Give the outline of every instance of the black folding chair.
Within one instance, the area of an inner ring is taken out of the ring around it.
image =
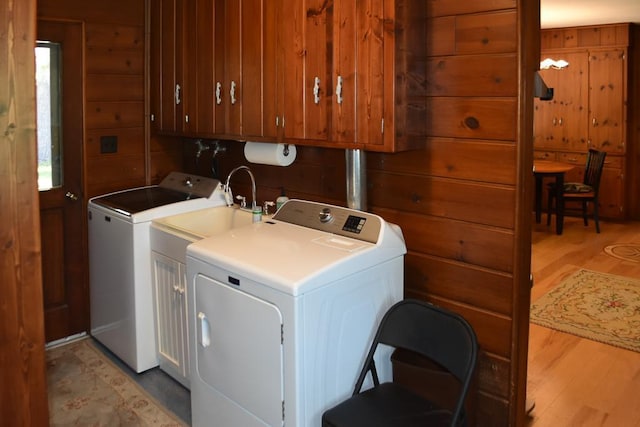
[[[423,301],[407,299],[392,306],[382,319],[356,384],[352,397],[325,412],[322,418],[323,427],[422,426],[457,426],[466,424],[464,405],[476,364],[478,348],[475,332],[465,319],[452,312]],[[380,384],[375,366],[374,355],[379,344],[385,344],[396,348],[412,351],[429,359],[447,371],[459,381],[460,387],[455,403],[451,408],[443,407],[394,382]],[[366,375],[370,372],[372,376],[374,387],[361,392]]]

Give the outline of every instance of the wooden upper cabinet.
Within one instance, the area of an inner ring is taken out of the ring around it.
[[[215,96],[215,136],[223,138],[238,139],[253,139],[276,138],[275,112],[276,94],[276,55],[275,48],[278,34],[273,31],[277,2],[262,0],[216,0],[214,16],[215,28],[214,61],[215,65],[213,89]]]
[[[535,100],[534,129],[534,144],[537,149],[561,149],[573,151],[587,151],[588,127],[589,94],[587,77],[589,73],[588,54],[584,52],[573,53],[552,51],[542,54],[542,60],[549,58],[556,60],[562,59],[570,63],[566,68],[541,70],[540,74],[547,86],[554,88],[554,98],[549,101]]]
[[[283,140],[319,146],[385,151],[403,150],[419,146],[425,134],[424,119],[414,116],[422,124],[407,126],[409,111],[426,113],[424,105],[424,75],[426,8],[423,1],[374,0],[362,3],[340,0],[328,3],[321,0],[281,0],[282,6],[281,43],[279,47],[282,89],[279,107],[284,121]],[[417,82],[413,88],[412,99],[408,96],[408,82]]]
[[[212,13],[210,2],[203,0],[160,0],[151,7],[151,55],[150,62],[151,84],[151,126],[153,131],[160,133],[186,135],[207,130],[207,126],[211,125],[211,107],[206,106],[212,99],[205,99],[210,92],[206,85],[211,81],[212,36],[213,28],[210,24]]]
[[[151,11],[151,50],[150,67],[152,75],[151,84],[151,115],[152,131],[173,133],[181,130],[182,118],[181,91],[183,86],[181,62],[182,0],[158,0]]]
[[[426,133],[426,74],[424,65],[426,58],[426,6],[424,0],[370,0],[366,2],[310,0],[160,0],[152,5],[152,77],[159,81],[152,83],[152,113],[160,121],[153,126],[154,131],[188,136],[285,142],[337,148],[352,148],[389,152],[417,148],[423,144]]]

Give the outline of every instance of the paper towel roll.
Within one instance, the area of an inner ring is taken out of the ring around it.
[[[244,152],[245,157],[249,162],[254,163],[279,166],[288,166],[292,164],[296,157],[296,147],[292,144],[282,144],[251,142],[249,141],[245,143]]]

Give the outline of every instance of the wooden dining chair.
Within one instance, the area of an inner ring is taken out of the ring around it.
[[[595,224],[596,232],[600,233],[598,208],[599,204],[599,187],[606,156],[606,152],[593,149],[589,149],[586,164],[583,181],[581,183],[575,182],[568,182],[564,183],[562,200],[563,206],[558,206],[559,201],[556,198],[556,190],[555,183],[548,184],[547,225],[550,225],[550,219],[553,208],[555,202],[556,209],[564,209],[567,203],[577,202],[581,204],[581,209],[585,227],[588,226],[588,206],[590,202],[593,206],[593,217]]]

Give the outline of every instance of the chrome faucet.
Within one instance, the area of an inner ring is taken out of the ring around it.
[[[241,170],[245,170],[249,175],[251,180],[252,200],[251,210],[255,211],[257,206],[256,197],[256,185],[254,176],[249,167],[243,165],[235,168],[231,171],[227,177],[226,182],[224,186],[224,193],[226,202],[229,207],[234,205],[232,192],[230,186],[230,179],[237,171]]]

